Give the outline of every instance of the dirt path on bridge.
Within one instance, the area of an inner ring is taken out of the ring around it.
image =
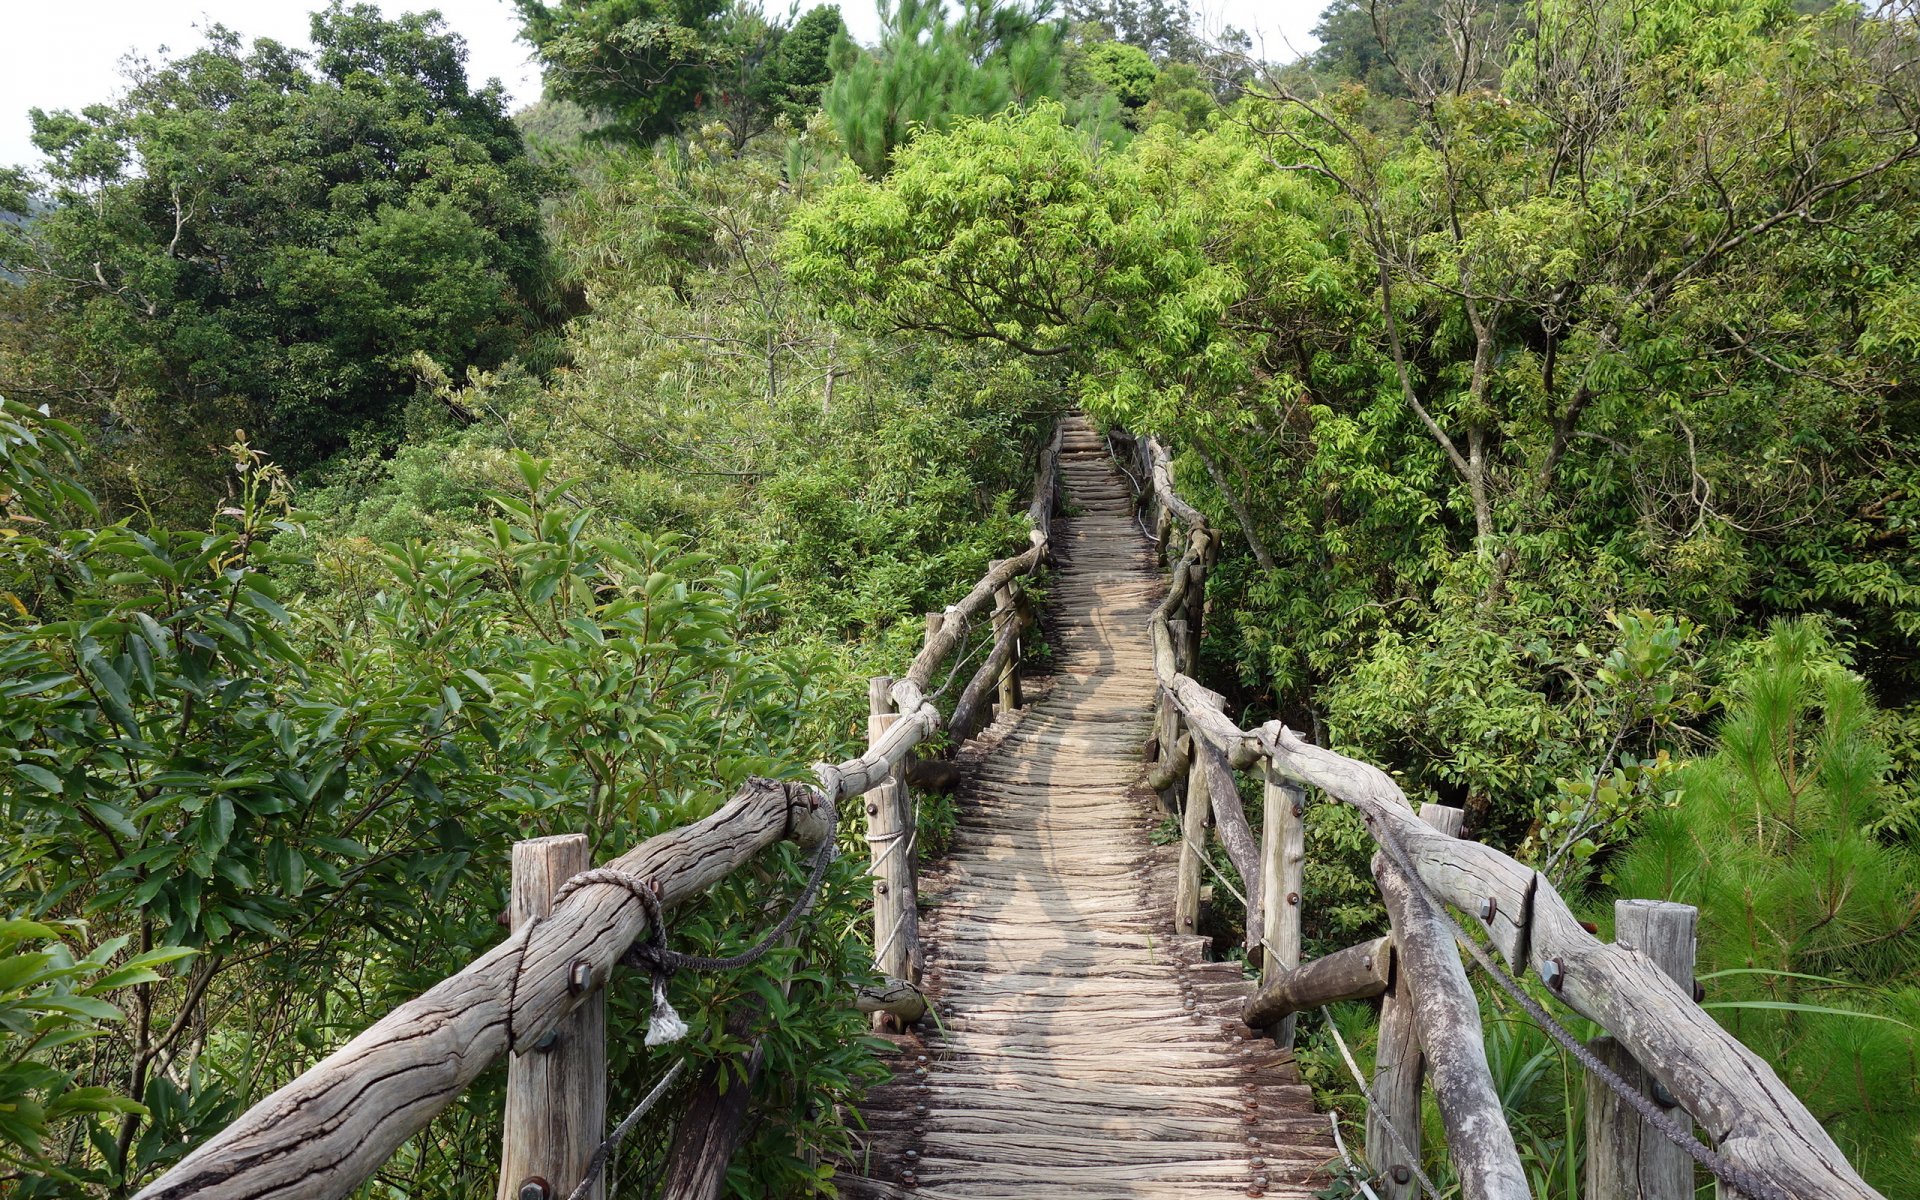
[[[1250,988],[1236,963],[1206,963],[1204,938],[1172,935],[1173,848],[1150,844],[1157,806],[1140,784],[1155,688],[1147,621],[1166,584],[1133,517],[1129,487],[1093,431],[1076,419],[1068,424],[1060,463],[1070,515],[1054,524],[1056,566],[1049,602],[1055,664],[1049,690],[1029,708],[1000,720],[968,752],[952,852],[922,882],[928,991],[941,1013],[941,1026],[902,1038],[893,1081],[875,1090],[863,1110],[872,1130],[862,1179],[842,1180],[846,1195],[1001,1200],[1070,1196],[1087,1200],[1165,1200],[1234,1195],[1304,1197],[1323,1182],[1333,1143],[1288,1055],[1240,1024],[1236,1016]]]

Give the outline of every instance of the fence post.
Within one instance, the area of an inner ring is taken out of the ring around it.
[[[1177,934],[1197,934],[1203,867],[1200,856],[1206,844],[1207,826],[1210,810],[1210,796],[1206,780],[1206,755],[1196,746],[1191,756],[1185,802],[1176,888],[1175,920]],[[1202,735],[1196,730],[1191,734],[1196,740]]]
[[[1419,1186],[1411,1171],[1419,1158],[1421,1089],[1426,1068],[1413,1011],[1411,984],[1396,958],[1388,990],[1382,1001],[1372,1090],[1380,1107],[1369,1110],[1366,1125],[1366,1159],[1377,1170],[1374,1186],[1381,1200],[1411,1200],[1419,1195]],[[1419,815],[1424,822],[1450,836],[1458,837],[1463,827],[1465,810],[1431,803],[1421,804]]]
[[[1262,759],[1264,794],[1261,860],[1263,911],[1262,981],[1272,981],[1282,972],[1300,966],[1304,868],[1304,789],[1278,775],[1270,759]],[[1289,1048],[1293,1045],[1297,1014],[1289,1014],[1268,1031],[1278,1045]]]
[[[1587,1100],[1586,1200],[1689,1200],[1693,1194],[1693,1166],[1686,1153],[1653,1130],[1605,1085],[1589,1074],[1586,1080]],[[1616,942],[1643,952],[1684,987],[1692,986],[1695,967],[1697,911],[1693,906],[1659,901],[1624,899],[1615,902]],[[1635,1060],[1610,1037],[1599,1036],[1588,1047],[1626,1081],[1671,1109],[1671,1097],[1664,1098]],[[1686,1113],[1676,1110],[1677,1117],[1686,1122]]]
[[[998,705],[1001,713],[1010,713],[1021,707],[1022,697],[1019,674],[1020,662],[1018,645],[1010,657],[998,681]],[[1019,619],[1015,603],[1013,588],[1010,582],[996,589],[992,623],[995,642],[1016,625]],[[997,567],[1002,560],[994,560],[989,567]]]
[[[864,797],[874,886],[875,958],[880,971],[888,977],[911,980],[917,942],[917,904],[913,882],[914,834],[902,764]],[[869,747],[898,719],[890,698],[893,677],[881,676],[870,679]],[[874,1027],[881,1030],[893,1022],[889,1014],[875,1013]]]
[[[542,1041],[509,1056],[498,1200],[558,1200],[570,1194],[584,1176],[588,1161],[606,1133],[606,1075],[605,990],[597,987]],[[513,930],[551,913],[553,895],[568,878],[592,867],[589,841],[582,833],[520,841],[513,846],[509,921]],[[590,1200],[604,1200],[604,1181],[596,1181],[587,1194]]]

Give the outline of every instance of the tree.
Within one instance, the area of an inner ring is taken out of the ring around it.
[[[910,140],[917,128],[944,129],[962,117],[987,115],[1059,93],[1062,28],[1051,17],[1050,0],[1029,8],[996,0],[967,0],[957,18],[948,18],[941,0],[891,0],[882,6],[881,44],[869,54],[844,37],[836,41],[834,78],[822,97],[822,106],[832,118],[852,158],[869,177],[883,176],[896,150]]]
[[[353,431],[388,418],[415,387],[411,362],[422,353],[448,372],[495,365],[528,344],[540,326],[549,264],[538,208],[547,177],[527,157],[498,87],[469,88],[461,41],[428,16],[386,21],[373,8],[337,2],[314,17],[312,58],[264,39],[244,50],[236,33],[216,27],[198,52],[136,71],[126,97],[76,113],[33,111],[35,144],[45,153],[45,209],[29,224],[0,230],[2,262],[40,292],[44,336],[78,348],[59,391],[136,472],[152,477],[156,460],[198,456],[242,424],[290,466],[305,468],[342,446]]]
[[[594,136],[644,144],[674,131],[685,116],[701,107],[714,81],[713,64],[722,57],[721,15],[728,10],[725,0],[514,0],[523,22],[523,38],[534,47],[545,68],[546,87],[553,96],[573,101],[609,119]]]
[[[1890,1196],[1920,1188],[1920,1086],[1912,1067],[1920,1046],[1920,857],[1887,819],[1898,811],[1881,716],[1819,622],[1779,623],[1733,683],[1714,754],[1690,763],[1679,773],[1680,799],[1648,817],[1634,845],[1613,867],[1620,895],[1674,900],[1700,909],[1698,974],[1708,987],[1707,1007],[1742,1040],[1774,1064],[1870,1181]]]

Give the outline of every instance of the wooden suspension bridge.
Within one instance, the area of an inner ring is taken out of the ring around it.
[[[591,869],[584,836],[541,839],[515,847],[510,936],[464,969],[400,1007],[250,1110],[137,1195],[136,1200],[332,1200],[347,1196],[496,1060],[509,1060],[499,1197],[520,1200],[605,1197],[593,1158],[607,1136],[604,990],[613,969],[651,922],[784,839],[815,848],[833,840],[841,801],[860,803],[870,850],[878,985],[847,998],[891,1037],[893,1077],[864,1102],[865,1147],[835,1180],[845,1195],[1003,1200],[1037,1195],[1122,1200],[1238,1195],[1305,1197],[1340,1173],[1377,1200],[1408,1200],[1422,1192],[1420,1098],[1430,1084],[1463,1197],[1521,1200],[1530,1190],[1494,1088],[1462,950],[1503,987],[1530,973],[1561,1006],[1606,1031],[1588,1045],[1586,1200],[1686,1200],[1704,1163],[1725,1195],[1770,1200],[1880,1200],[1773,1072],[1696,1003],[1691,908],[1622,900],[1614,943],[1601,943],[1536,871],[1461,836],[1459,810],[1410,803],[1384,771],[1314,746],[1276,722],[1243,730],[1192,671],[1218,536],[1175,491],[1170,456],[1154,439],[1099,435],[1075,416],[1040,451],[1025,552],[995,563],[958,604],[928,618],[927,643],[904,676],[873,681],[868,751],[844,763],[815,765],[818,787],[754,779],[715,812]],[[1381,847],[1373,868],[1391,923],[1390,935],[1302,964],[1303,832],[1309,798],[1355,808]],[[1294,1016],[1337,999],[1381,998],[1380,1028],[1365,1133],[1350,1147],[1315,1109],[1291,1062]],[[957,749],[960,820],[950,855],[920,876],[915,864],[914,749],[944,726]],[[1215,877],[1213,903],[1242,905],[1257,985],[1197,934],[1215,838],[1243,883]],[[1019,674],[1031,614],[1023,581],[1049,564],[1055,670],[1026,704]],[[675,1200],[718,1197],[737,1124],[709,1112],[708,1160],[666,1183]],[[936,670],[963,651],[981,618],[991,619],[985,657],[947,716],[927,694]],[[1234,778],[1257,771],[1264,793],[1260,830],[1251,829]],[[1179,818],[1175,844],[1153,845],[1163,815]]]

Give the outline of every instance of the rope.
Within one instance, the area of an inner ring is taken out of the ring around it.
[[[783,918],[756,945],[737,955],[715,958],[679,953],[666,947],[666,920],[659,894],[651,882],[615,868],[597,868],[571,877],[557,890],[553,904],[556,908],[575,892],[589,886],[616,886],[634,896],[644,908],[650,925],[647,940],[630,946],[620,959],[623,965],[646,969],[652,978],[653,1004],[645,1045],[655,1046],[679,1040],[689,1028],[672,1007],[667,994],[668,979],[678,970],[713,971],[735,970],[754,964],[771,951],[813,905],[835,852],[835,840],[829,836],[816,851],[807,884]]]
[[[583,1179],[568,1196],[566,1200],[585,1200],[612,1154],[645,1114],[654,1107],[684,1071],[687,1062],[683,1059],[676,1062],[638,1105],[619,1123],[595,1150],[585,1170]]]
[[[1359,1091],[1368,1110],[1377,1111],[1383,1107],[1366,1083],[1352,1054],[1327,1007],[1323,1004],[1319,1010]],[[1397,1151],[1410,1168],[1430,1197],[1439,1197],[1441,1192],[1419,1166],[1419,1157],[1403,1138],[1399,1130],[1391,1120],[1383,1119],[1381,1124],[1395,1144]],[[1342,1156],[1352,1168],[1352,1161],[1341,1146]]]
[[[1412,883],[1415,901],[1440,914],[1459,941],[1501,990],[1507,993],[1548,1035],[1662,1135],[1717,1178],[1752,1200],[1793,1200],[1786,1191],[1749,1173],[1746,1169],[1700,1141],[1636,1088],[1631,1086],[1596,1056],[1525,991],[1524,987],[1463,928],[1443,901],[1433,894],[1416,870],[1398,831],[1387,822],[1375,822],[1377,838],[1395,864]]]

